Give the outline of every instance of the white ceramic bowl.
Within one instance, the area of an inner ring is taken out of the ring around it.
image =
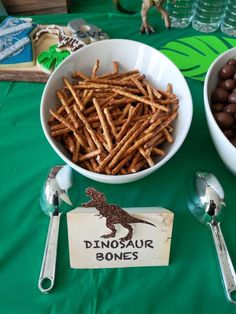
[[[98,42],[89,45],[77,51],[63,61],[50,77],[45,87],[41,101],[41,121],[42,127],[48,141],[57,154],[69,165],[76,171],[85,176],[96,181],[107,183],[125,183],[137,180],[151,174],[167,162],[178,150],[181,146],[189,130],[192,118],[192,98],[187,84],[184,77],[175,65],[165,56],[154,48],[141,43],[129,40],[117,39],[111,39]],[[71,78],[71,73],[78,69],[85,73],[90,74],[96,59],[100,59],[101,68],[104,73],[112,70],[112,61],[118,61],[121,66],[121,70],[127,70],[138,69],[142,73],[146,75],[147,80],[154,84],[154,86],[165,89],[168,83],[173,83],[174,93],[179,97],[179,115],[175,124],[175,129],[173,135],[175,139],[174,143],[168,147],[166,155],[152,167],[136,173],[125,175],[107,175],[95,173],[82,168],[70,161],[68,154],[62,146],[50,136],[49,129],[47,122],[49,119],[49,110],[57,103],[55,91],[64,85],[62,79],[65,76]]]
[[[228,60],[232,58],[236,58],[236,48],[233,48],[223,53],[217,58],[215,60],[211,65],[206,75],[204,86],[204,97],[205,111],[208,125],[211,136],[215,146],[220,156],[224,163],[231,172],[236,175],[236,149],[230,142],[223,133],[216,122],[210,108],[212,91],[214,90],[219,80],[218,73],[221,67],[226,64]]]

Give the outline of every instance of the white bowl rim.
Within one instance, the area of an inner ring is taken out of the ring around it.
[[[217,130],[218,134],[222,134],[220,135],[225,138],[227,141],[225,142],[227,146],[228,146],[231,148],[236,149],[236,148],[229,140],[222,131],[216,121],[210,108],[210,102],[208,96],[208,86],[209,78],[211,74],[213,68],[215,67],[219,60],[231,53],[231,52],[235,50],[236,52],[236,47],[232,47],[234,48],[229,49],[218,56],[211,64],[209,68],[205,77],[204,84],[204,99],[205,109],[207,113],[209,118],[213,124],[214,128]]]
[[[44,88],[41,99],[40,108],[40,119],[42,128],[45,135],[47,139],[51,146],[61,158],[75,170],[78,168],[78,172],[84,175],[90,179],[92,175],[100,177],[92,180],[103,182],[111,182],[115,178],[122,178],[122,181],[126,181],[127,183],[131,181],[135,181],[136,176],[138,178],[142,173],[142,178],[152,173],[159,168],[175,155],[182,145],[186,138],[188,134],[189,130],[191,126],[193,113],[193,103],[191,93],[187,82],[184,76],[175,64],[170,59],[157,49],[144,43],[133,40],[125,39],[121,39],[108,39],[100,41],[95,42],[85,46],[76,51],[65,59],[54,71],[50,76]],[[122,175],[116,175],[102,174],[90,171],[86,169],[81,167],[74,163],[62,153],[58,147],[54,144],[51,137],[46,128],[45,123],[43,120],[43,108],[44,98],[46,93],[47,87],[57,74],[57,70],[62,67],[64,63],[69,62],[74,55],[79,53],[83,50],[88,49],[93,45],[103,45],[110,41],[117,42],[128,42],[146,47],[151,50],[159,54],[175,67],[176,71],[181,75],[186,85],[185,97],[188,99],[189,107],[188,124],[185,131],[182,136],[179,140],[178,145],[159,161],[153,166],[135,173],[128,174]]]

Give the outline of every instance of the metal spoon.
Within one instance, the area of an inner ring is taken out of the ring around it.
[[[222,187],[217,179],[213,174],[209,173],[197,172],[195,177],[194,188],[193,194],[189,203],[189,208],[193,215],[203,224],[209,227],[212,233],[218,257],[218,259],[221,271],[222,279],[226,294],[227,298],[232,304],[236,305],[236,276],[234,268],[229,254],[227,249],[221,229],[220,224],[223,218],[223,208],[225,207],[224,198],[224,192]]]
[[[67,190],[71,187],[72,183],[72,172],[70,166],[56,166],[51,169],[46,181],[41,195],[40,204],[42,209],[46,214],[50,216],[50,221],[44,253],[38,284],[40,291],[44,293],[49,293],[52,289],[54,285],[55,278],[55,274],[57,251],[57,247],[59,227],[61,213],[59,211],[59,206],[61,203],[63,201],[72,206],[72,204],[68,195]]]

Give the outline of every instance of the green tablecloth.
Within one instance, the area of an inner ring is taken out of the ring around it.
[[[175,215],[171,247],[170,266],[164,267],[89,270],[70,270],[69,261],[66,216],[62,216],[58,249],[58,258],[55,289],[50,295],[42,295],[37,286],[49,219],[42,212],[39,205],[39,193],[49,169],[61,161],[48,144],[41,128],[39,116],[39,106],[44,84],[0,82],[0,130],[1,138],[0,153],[1,159],[0,210],[0,237],[1,241],[0,258],[0,313],[5,314],[27,313],[53,314],[57,313],[84,314],[117,314],[126,313],[130,314],[209,313],[234,313],[236,309],[226,301],[221,281],[215,252],[210,232],[196,221],[188,210],[186,204],[188,178],[194,174],[196,170],[205,170],[213,172],[220,180],[225,190],[226,200],[228,206],[226,220],[222,227],[234,265],[236,266],[236,240],[235,236],[236,214],[235,203],[236,199],[235,188],[236,178],[226,168],[217,154],[208,132],[204,111],[203,98],[203,83],[187,79],[193,97],[194,113],[191,129],[183,145],[176,155],[164,166],[153,174],[142,180],[124,185],[110,185],[94,182],[74,172],[74,179],[79,198],[77,205],[85,201],[84,189],[89,186],[93,186],[105,192],[109,201],[125,207],[146,206],[162,206],[173,211]],[[105,0],[98,2],[91,0],[72,2],[71,14],[63,15],[34,16],[36,22],[64,24],[75,18],[83,18],[90,23],[98,25],[113,38],[126,38],[143,42],[157,48],[176,38],[200,34],[189,27],[183,30],[165,30],[159,15],[153,9],[150,13],[150,22],[159,29],[155,35],[139,35],[140,17],[139,13],[132,16],[123,15],[115,10],[111,1]],[[222,35],[217,31],[216,36]]]

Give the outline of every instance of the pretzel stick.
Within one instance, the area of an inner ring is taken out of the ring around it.
[[[119,72],[119,63],[116,61],[114,61],[112,62],[113,66],[113,74],[118,74]]]
[[[153,133],[148,133],[148,134],[142,137],[137,141],[136,141],[134,145],[128,149],[127,148],[126,154],[130,154],[131,153],[137,149],[144,144],[153,137]]]
[[[139,151],[141,154],[146,160],[150,167],[151,167],[155,164],[151,157],[146,154],[145,150],[141,147],[140,146]]]
[[[81,167],[85,168],[85,169],[90,171],[93,172],[94,172],[94,170],[91,164],[88,160],[86,160],[80,163],[80,165]]]
[[[64,115],[64,113],[67,114],[64,106],[60,106],[59,108],[55,108],[57,113],[60,114]],[[50,124],[54,122],[55,120],[56,119],[52,116],[51,116],[48,122]],[[70,99],[68,102],[68,105],[70,105]]]
[[[113,85],[108,84],[96,83],[90,83],[86,81],[87,82],[81,81],[80,80],[79,85],[75,85],[75,88],[80,89],[90,89],[101,90],[105,90],[110,91],[112,87],[113,88],[115,89],[117,88],[121,88],[121,86],[113,84]],[[134,88],[122,86],[122,91],[129,92],[132,96],[132,92],[134,94],[138,92],[139,90]]]
[[[113,144],[112,146],[112,142],[107,125],[106,119],[103,112],[102,111],[99,104],[98,103],[96,99],[97,98],[93,98],[93,102],[97,112],[104,134],[104,136],[106,140],[108,146],[108,150],[111,151]]]
[[[63,106],[68,114],[69,117],[73,123],[76,129],[79,127],[79,124],[74,115],[71,109],[68,105],[68,104],[64,98],[63,94],[59,91],[58,90],[57,95]]]
[[[95,78],[98,70],[99,68],[100,63],[99,60],[96,60],[95,64],[92,71],[92,78]]]
[[[134,128],[136,127],[135,131],[128,139],[116,154],[113,159],[109,164],[109,167],[112,169],[116,164],[119,160],[122,155],[126,152],[126,154],[129,154],[133,152],[136,148],[135,145],[140,141],[138,141],[128,149],[128,148],[133,141],[138,137],[145,127],[149,122],[150,121],[147,121],[141,125],[140,122],[138,122],[134,125],[133,129]],[[130,149],[135,148],[132,150]]]
[[[156,147],[153,147],[152,152],[158,155],[164,156],[165,154],[166,153],[162,150]]]
[[[103,160],[97,168],[97,172],[101,172],[108,163],[109,162],[110,162],[113,157],[119,152],[122,147],[127,141],[134,133],[137,129],[140,124],[141,123],[138,123],[134,125],[123,138],[112,150],[108,156]]]
[[[107,106],[105,105],[110,103],[108,102],[113,99],[114,95],[113,97],[114,93],[113,92],[113,95],[112,95],[105,100],[103,101],[105,102],[101,102],[100,105],[102,107]],[[84,113],[86,115],[87,115],[93,112],[96,112],[96,108],[95,110],[94,106],[91,106],[91,107],[85,110]]]
[[[176,98],[168,98],[164,100],[159,100],[158,103],[164,105],[178,104],[179,102],[180,101]]]
[[[96,135],[94,131],[91,127],[85,116],[84,116],[80,110],[77,106],[74,106],[74,109],[80,119],[84,124],[91,136],[98,149],[103,150],[102,146]]]
[[[154,95],[155,95],[158,100],[162,99],[162,94],[153,87],[152,86],[152,91]]]
[[[132,78],[132,80],[134,83],[144,96],[148,96],[147,92],[144,88],[142,84],[135,78]]]
[[[76,139],[83,148],[86,148],[87,146],[87,144],[80,132],[77,130],[74,132],[73,133]]]
[[[74,126],[75,125],[73,125],[66,119],[59,114],[58,114],[51,109],[50,110],[50,114],[56,118],[56,120],[60,121],[62,123],[69,129],[72,131],[75,131],[76,130]]]
[[[51,130],[52,131],[56,131],[62,129],[64,129],[66,127],[62,124],[64,123],[59,123],[59,121],[55,121],[58,123],[56,124],[51,125],[50,131]]]
[[[123,81],[112,79],[93,78],[93,79],[87,81],[83,83],[82,81],[80,84],[94,84],[92,83],[99,84],[103,84],[111,86],[113,85],[120,86],[137,87],[135,86],[137,85],[132,82]]]
[[[72,77],[75,78],[82,78],[84,80],[88,80],[89,78],[89,77],[85,75],[85,74],[80,71],[76,70],[78,71],[74,71],[76,72],[72,73]]]
[[[144,159],[140,161],[131,169],[132,174],[133,173],[134,173],[138,172],[141,168],[147,164],[147,161]]]
[[[76,139],[75,144],[75,146],[72,157],[72,162],[77,163],[79,159],[79,152],[80,148],[80,144]]]
[[[158,109],[160,109],[166,112],[168,112],[168,108],[165,107],[156,103],[152,102],[149,100],[139,96],[135,95],[132,94],[119,89],[113,88],[111,89],[118,94],[125,96],[129,98],[137,101],[140,102],[147,104],[151,106],[153,106]]]
[[[90,100],[91,100],[94,95],[94,90],[90,90],[90,92],[89,90],[87,94],[82,101],[83,105],[84,108]]]
[[[104,113],[106,117],[106,118],[111,129],[111,132],[116,140],[117,137],[117,134],[115,126],[113,122],[113,120],[108,108],[106,108],[104,109]]]
[[[108,147],[107,143],[103,135],[99,132],[97,132],[97,135],[99,140],[107,152],[111,152],[110,151]]]
[[[143,81],[143,80],[145,77],[145,75],[141,75],[138,71],[138,73],[135,73],[125,77],[121,78],[122,83],[123,82],[127,81],[131,81],[132,83],[132,78],[133,78],[139,81]]]
[[[124,124],[123,125],[117,137],[118,142],[119,141],[127,131],[128,128],[132,120],[136,115],[138,111],[140,108],[141,104],[139,103],[131,112],[131,113],[128,117],[128,118]],[[133,108],[132,106],[131,108]]]
[[[172,94],[173,92],[172,84],[168,83],[167,86],[167,91],[166,89],[167,93]]]
[[[63,127],[65,128],[59,128],[61,129],[51,131],[50,134],[52,137],[55,137],[69,133],[71,131],[70,129],[66,127],[67,128]]]
[[[159,119],[158,119],[148,127],[144,132],[146,134],[147,134],[153,131],[156,127],[160,125],[162,121]]]
[[[155,102],[154,97],[152,92],[152,88],[151,88],[150,84],[147,84],[148,95],[150,100],[152,101],[150,102]],[[151,109],[152,107],[152,111],[154,114],[155,110],[155,109],[152,105]],[[159,103],[160,105],[160,102]]]
[[[118,79],[120,80],[127,77],[127,78],[134,74],[140,74],[138,70],[132,70],[130,71],[126,71],[128,72],[118,74],[113,76],[114,79]]]
[[[93,141],[92,140],[90,135],[85,126],[84,129],[84,133],[87,140],[88,141],[89,149],[86,149],[86,151],[92,151],[96,150],[96,147]],[[96,160],[91,158],[91,161],[90,159],[91,166],[94,172],[96,170],[97,166],[98,165]]]
[[[82,155],[79,157],[79,161],[82,161],[94,158],[95,157],[101,153],[102,152],[98,149],[94,151],[92,151],[84,155]]]
[[[67,86],[75,100],[81,111],[82,109],[83,111],[83,107],[84,107],[81,101],[74,90],[72,86],[65,77],[64,80],[64,82],[66,86]]]
[[[169,125],[178,115],[177,111],[176,113],[175,111],[171,116],[164,121],[163,120],[161,126],[157,127],[157,133],[161,132],[161,131]]]
[[[116,165],[111,172],[113,175],[117,174],[126,163],[132,158],[133,158],[134,154],[130,154],[128,155],[124,158]]]
[[[132,101],[132,100],[128,98],[125,98],[121,99],[114,99],[110,101],[110,105],[118,105],[116,106],[122,105],[126,105],[131,103]]]
[[[131,173],[131,169],[135,167],[134,166],[142,159],[142,156],[138,150],[137,153],[134,154],[134,158],[132,159],[128,169],[128,173]]]
[[[173,138],[168,131],[166,127],[165,129],[164,127],[163,132],[168,142],[171,143],[173,142]]]
[[[75,148],[75,144],[74,141],[70,135],[66,136],[68,137],[64,137],[64,141],[69,151],[73,154]]]
[[[164,137],[162,132],[158,132],[160,133],[154,134],[153,138],[150,139],[152,140],[147,141],[144,146],[145,149],[150,148],[151,148],[156,145],[157,145],[157,142],[161,139],[159,138],[163,138]]]
[[[160,112],[161,111],[157,110],[156,111],[152,116],[150,122],[150,123],[154,123],[158,118],[159,120]]]

